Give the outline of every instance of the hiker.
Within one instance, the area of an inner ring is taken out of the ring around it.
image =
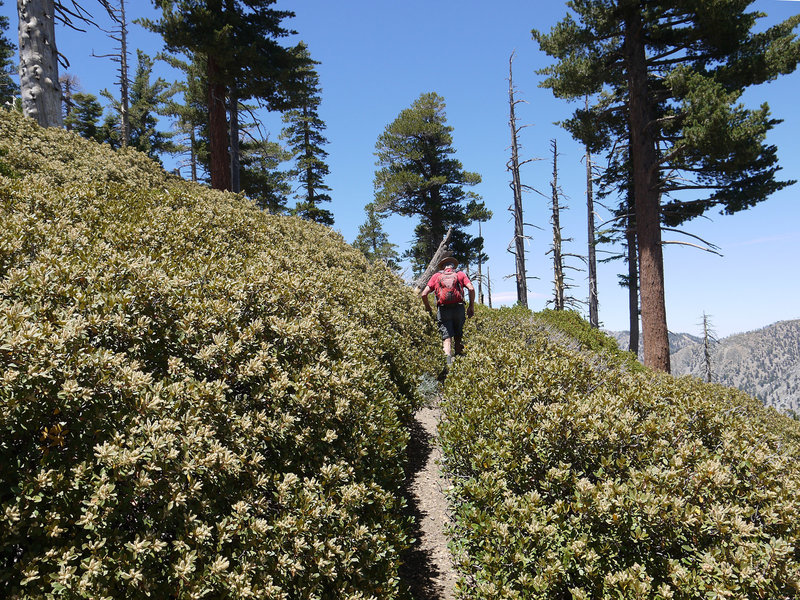
[[[467,317],[472,317],[474,313],[475,291],[473,286],[465,273],[456,269],[458,262],[454,257],[450,256],[441,260],[437,266],[439,271],[433,275],[421,293],[422,300],[428,313],[433,315],[428,296],[432,291],[436,294],[437,308],[436,319],[443,342],[443,350],[449,367],[453,361],[453,351],[457,356],[463,353],[462,337],[464,324]],[[469,291],[469,305],[465,311],[464,300],[464,287]]]

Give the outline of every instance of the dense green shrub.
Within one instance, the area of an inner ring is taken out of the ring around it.
[[[537,321],[554,327],[568,335],[570,339],[579,344],[584,349],[609,357],[615,357],[615,362],[626,365],[629,370],[636,371],[645,371],[644,367],[639,363],[634,354],[620,349],[615,339],[609,336],[598,329],[594,328],[576,312],[571,310],[556,310],[546,309],[536,313]]]
[[[42,130],[21,117],[0,112],[0,152],[19,178],[0,177],[0,553],[0,596],[4,598],[335,598],[396,597],[398,556],[407,541],[400,497],[407,433],[404,425],[415,405],[419,373],[431,370],[437,344],[419,301],[384,267],[373,265],[329,229],[296,219],[266,215],[245,200],[178,181],[136,152],[116,153],[60,130]]]
[[[455,542],[461,574],[460,597],[474,599],[668,599],[753,598],[786,599],[800,596],[800,426],[738,391],[693,380],[610,368],[605,360],[583,350],[571,350],[545,333],[527,311],[515,309],[479,313],[469,352],[450,370],[445,389],[444,418],[440,427],[446,461],[454,482]]]

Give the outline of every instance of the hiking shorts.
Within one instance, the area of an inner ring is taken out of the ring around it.
[[[463,332],[463,327],[466,319],[465,306],[462,302],[458,304],[442,305],[438,306],[437,315],[437,322],[442,340],[454,337],[462,338]]]

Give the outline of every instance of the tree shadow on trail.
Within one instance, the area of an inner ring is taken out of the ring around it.
[[[440,572],[428,550],[422,548],[421,540],[423,533],[420,525],[424,516],[419,505],[419,501],[412,492],[412,485],[417,474],[424,469],[433,451],[432,437],[418,420],[414,419],[410,426],[410,439],[407,452],[408,461],[403,494],[407,504],[405,514],[413,520],[411,535],[414,539],[412,546],[405,552],[399,575],[409,589],[413,600],[440,600],[444,594],[443,587],[437,582]]]

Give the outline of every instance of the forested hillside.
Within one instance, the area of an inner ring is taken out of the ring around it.
[[[779,322],[759,330],[728,336],[710,344],[712,381],[737,388],[784,412],[800,410],[800,320]],[[670,333],[672,373],[676,375],[690,375],[706,380],[703,339],[689,334]],[[628,332],[613,332],[613,336],[621,347],[627,347]]]
[[[758,330],[729,336],[712,345],[711,352],[712,380],[741,390],[782,411],[800,411],[800,320],[779,322]],[[705,368],[702,345],[695,344],[682,349],[673,354],[674,373],[679,374],[689,374],[699,377],[705,377]]]

